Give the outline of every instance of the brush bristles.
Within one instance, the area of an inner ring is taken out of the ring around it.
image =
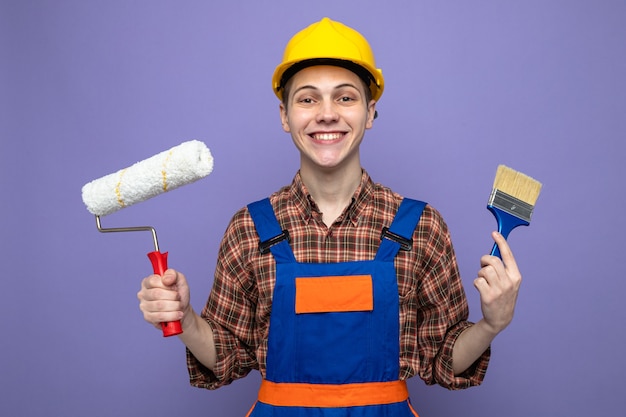
[[[494,182],[494,189],[497,189],[530,205],[534,206],[537,200],[541,190],[542,184],[538,181],[522,173],[503,165],[499,165]]]

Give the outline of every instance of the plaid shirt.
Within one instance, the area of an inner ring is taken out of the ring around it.
[[[484,378],[490,354],[489,350],[463,374],[455,377],[452,371],[452,349],[457,338],[471,323],[467,321],[468,307],[449,233],[441,216],[432,206],[426,206],[413,236],[414,246],[412,251],[400,251],[395,259],[400,301],[400,380],[418,375],[428,384],[438,384],[450,389],[461,389],[480,384]],[[218,361],[213,372],[208,370],[187,350],[187,362],[191,385],[199,387],[214,389],[247,375],[252,369],[258,369],[265,376],[268,332],[275,275],[275,262],[272,254],[261,255],[258,249],[259,238],[247,208],[243,208],[235,214],[226,231],[219,251],[213,288],[202,314],[213,329]],[[289,231],[293,252],[298,262],[315,263],[332,263],[373,259],[379,245],[382,228],[391,224],[403,197],[372,181],[364,170],[362,180],[350,204],[330,228],[322,222],[322,215],[307,191],[298,172],[292,183],[272,195],[270,199],[281,227]]]

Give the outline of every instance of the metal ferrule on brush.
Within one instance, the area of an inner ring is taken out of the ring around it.
[[[493,189],[489,199],[488,205],[495,207],[509,214],[529,222],[531,218],[534,206],[527,203],[497,189]]]

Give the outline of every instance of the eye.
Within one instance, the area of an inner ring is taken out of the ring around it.
[[[355,102],[360,100],[360,95],[357,91],[350,87],[346,87],[339,90],[336,96],[336,101],[340,103],[350,103]]]
[[[310,95],[300,95],[302,96],[298,96],[294,97],[294,101],[297,103],[306,105],[315,103],[315,101],[316,101],[314,97]]]

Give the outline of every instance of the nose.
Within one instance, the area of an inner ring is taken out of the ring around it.
[[[335,103],[331,100],[322,100],[319,104],[318,112],[317,117],[317,122],[333,122],[338,120],[339,116],[336,107]]]

